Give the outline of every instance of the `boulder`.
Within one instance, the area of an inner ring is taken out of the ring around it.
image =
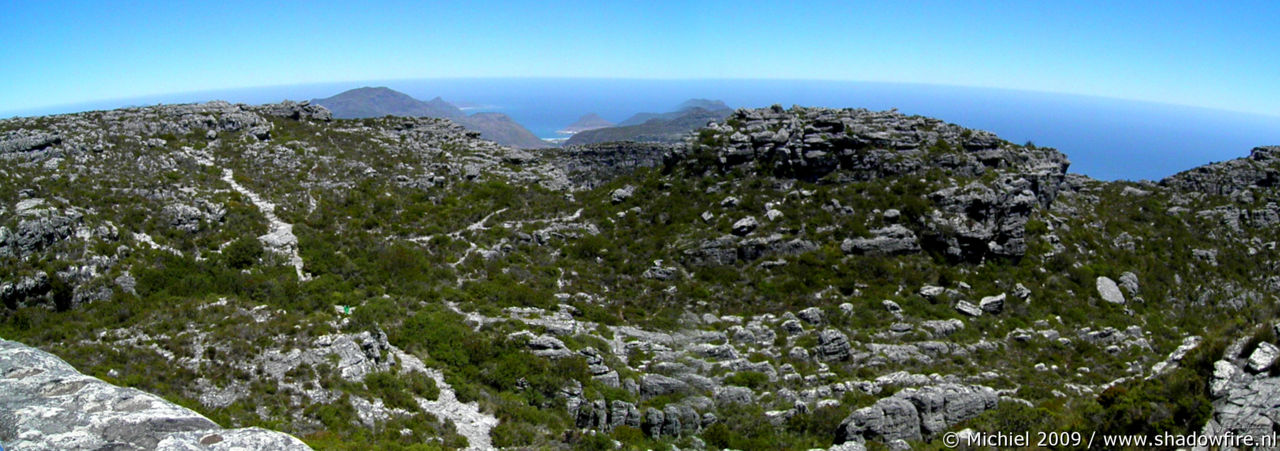
[[[785,333],[790,336],[794,336],[803,333],[804,329],[800,322],[800,321],[794,319],[783,321],[780,326]]]
[[[842,252],[856,254],[887,255],[896,255],[914,253],[921,250],[918,240],[914,232],[901,225],[895,224],[884,228],[873,230],[871,238],[856,238],[844,240],[841,245]]]
[[[627,185],[613,191],[611,194],[611,202],[614,204],[618,204],[630,199],[634,195],[635,187]]]
[[[798,318],[812,325],[817,325],[823,323],[823,314],[822,310],[816,307],[810,307],[800,311],[796,315]]]
[[[893,313],[899,313],[903,310],[897,303],[891,300],[883,300],[882,304],[888,312]]]
[[[828,361],[846,360],[850,358],[851,354],[851,346],[846,335],[838,330],[834,329],[825,329],[819,333],[819,343],[815,350],[816,357],[821,360]]]
[[[1119,286],[1131,296],[1135,296],[1139,294],[1140,287],[1137,275],[1131,272],[1123,272],[1119,278]]]
[[[940,384],[902,390],[889,397],[878,400],[871,406],[856,410],[843,421],[837,430],[836,443],[863,442],[867,440],[876,440],[887,443],[897,440],[919,441],[929,439],[959,423],[972,419],[985,411],[996,407],[999,397],[995,390],[985,386],[950,384]]]
[[[836,442],[841,443],[871,439],[885,442],[899,439],[914,440],[918,441],[922,439],[919,414],[912,402],[900,397],[890,397],[881,399],[871,406],[856,410],[841,423],[837,430]]]
[[[759,225],[758,221],[752,216],[748,216],[735,222],[732,226],[732,231],[734,235],[744,236],[749,234],[756,229]]]
[[[984,312],[992,314],[998,314],[1002,312],[1005,304],[1006,294],[1003,293],[995,296],[988,296],[981,299],[979,305]]]
[[[1012,294],[1017,298],[1024,301],[1028,301],[1031,296],[1031,291],[1021,283],[1016,283]]]
[[[1096,279],[1096,288],[1102,299],[1108,302],[1116,304],[1126,304],[1126,299],[1115,281],[1105,276],[1101,276]]]
[[[1270,369],[1280,355],[1280,349],[1268,342],[1261,342],[1248,358],[1248,367],[1251,371],[1260,372]]]
[[[573,351],[569,350],[562,341],[554,337],[547,335],[540,335],[529,339],[527,346],[531,349],[533,354],[544,357],[553,358],[561,358],[573,356]]]
[[[961,300],[956,303],[954,307],[959,313],[973,317],[977,317],[982,315],[983,309],[967,301]]]
[[[664,412],[652,407],[648,407],[645,411],[643,418],[641,429],[648,436],[657,438],[663,436],[663,426],[665,423],[665,416]]]

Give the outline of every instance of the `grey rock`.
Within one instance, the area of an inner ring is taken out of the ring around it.
[[[205,449],[206,444],[215,449],[269,449],[306,450],[310,448],[296,438],[282,433],[256,428],[224,429],[202,415],[153,395],[135,389],[119,387],[79,373],[70,365],[53,355],[15,342],[0,339],[0,413],[0,439],[8,449]]]
[[[1218,266],[1217,257],[1219,253],[1217,249],[1193,249],[1192,252],[1193,257],[1210,265],[1211,266]]]
[[[165,207],[162,213],[169,218],[170,225],[179,230],[189,233],[193,233],[199,230],[200,228],[203,215],[199,209],[185,204],[172,204]]]
[[[635,187],[627,185],[613,191],[611,194],[611,203],[618,204],[630,199],[634,195]]]
[[[738,352],[729,344],[716,345],[707,343],[699,343],[688,348],[691,353],[704,357],[719,360],[731,360],[739,357]]]
[[[730,386],[726,386],[715,392],[715,403],[722,406],[735,404],[748,405],[752,403],[754,399],[754,393],[749,389],[745,387]]]
[[[114,279],[115,284],[121,288],[126,294],[136,295],[136,281],[129,273],[125,273]]]
[[[683,430],[681,418],[683,412],[677,405],[668,405],[663,408],[663,421],[661,429],[661,436],[670,437],[680,437]]]
[[[675,279],[678,274],[678,270],[673,267],[654,266],[645,270],[641,277],[650,279],[667,281]]]
[[[1232,387],[1233,380],[1240,372],[1238,367],[1230,362],[1225,360],[1219,360],[1215,362],[1210,388],[1210,394],[1214,397],[1222,397],[1226,395]]]
[[[31,275],[23,277],[16,282],[7,282],[0,285],[0,303],[9,308],[16,308],[20,306],[33,305],[44,302],[44,297],[50,290],[50,280],[45,272],[37,272]]]
[[[898,255],[919,252],[921,248],[914,232],[901,225],[896,224],[872,231],[873,237],[869,238],[856,238],[844,240],[841,245],[842,251],[846,253],[859,254],[888,255]]]
[[[1137,275],[1131,272],[1123,272],[1119,278],[1119,286],[1125,290],[1130,296],[1137,296],[1140,292],[1139,281]]]
[[[1014,296],[1019,299],[1026,301],[1030,299],[1031,295],[1031,291],[1021,283],[1017,283],[1013,291]]]
[[[735,222],[732,226],[732,230],[735,235],[744,236],[749,234],[756,229],[759,225],[758,221],[752,216],[748,216]]]
[[[82,218],[76,214],[50,214],[40,217],[33,217],[19,221],[16,232],[12,233],[0,226],[0,256],[11,256],[22,258],[32,254],[67,238],[73,234],[76,226],[80,224]]]
[[[1193,191],[1215,195],[1229,196],[1237,192],[1253,189],[1262,186],[1272,186],[1276,176],[1273,166],[1277,159],[1279,147],[1255,147],[1248,157],[1203,166],[1179,173],[1160,181],[1161,185],[1172,187],[1186,191]]]
[[[673,152],[675,147],[668,144],[628,142],[609,142],[603,143],[568,147],[546,151],[540,155],[548,157],[551,165],[563,171],[575,188],[591,189],[622,176],[643,168],[661,167]]]
[[[533,354],[540,356],[551,358],[561,358],[573,356],[573,351],[569,350],[562,341],[554,337],[547,335],[540,335],[529,339],[527,346],[531,349]]]
[[[815,350],[815,354],[818,359],[826,361],[831,361],[848,360],[851,355],[851,346],[846,335],[837,329],[825,329],[819,333],[819,343]]]
[[[888,312],[893,313],[899,313],[903,310],[897,303],[891,300],[883,300],[882,304]]]
[[[1258,372],[1264,371],[1272,367],[1278,357],[1280,357],[1280,349],[1268,342],[1261,342],[1248,358],[1248,367],[1251,371]]]
[[[881,398],[872,406],[856,410],[841,423],[837,430],[836,443],[844,443],[850,441],[877,440],[885,442],[899,439],[918,440],[922,438],[919,414],[912,402],[900,397]]]
[[[1102,299],[1108,302],[1116,304],[1125,304],[1126,300],[1115,281],[1105,276],[1101,276],[1096,279],[1096,288]]]
[[[908,323],[902,322],[898,322],[890,325],[890,331],[896,334],[905,334],[911,331],[915,327]]]
[[[971,317],[977,317],[982,315],[983,311],[980,307],[973,304],[967,301],[961,300],[956,303],[954,307],[958,312]]]
[[[642,431],[648,436],[657,438],[663,436],[663,426],[666,422],[664,412],[652,407],[648,407],[645,411],[642,424]]]
[[[836,443],[861,442],[872,440],[891,442],[897,440],[908,440],[917,441],[931,438],[955,425],[973,418],[985,411],[996,407],[1000,399],[995,390],[988,387],[952,384],[941,384],[912,389],[905,389],[887,398],[880,399],[872,406],[856,410],[845,419],[837,430]]]
[[[639,410],[634,404],[619,400],[613,400],[610,405],[609,423],[611,429],[623,425],[638,428],[642,425],[642,419]]]
[[[640,387],[640,392],[641,396],[648,398],[665,395],[688,392],[690,388],[687,383],[680,380],[665,376],[654,374],[646,374],[641,378]]]
[[[62,139],[59,135],[52,133],[21,129],[0,133],[0,158],[31,157],[35,155],[29,155],[62,143]]]
[[[964,322],[957,319],[949,319],[947,320],[931,320],[925,321],[921,324],[927,328],[932,329],[936,335],[945,337],[964,329]]]
[[[795,360],[806,361],[809,359],[810,355],[808,351],[804,348],[796,346],[790,349],[788,353],[788,357]]]
[[[1002,312],[1004,308],[1006,298],[1006,294],[1003,293],[995,296],[990,296],[982,298],[979,304],[980,307],[984,312],[992,314],[998,314]]]
[[[822,310],[816,307],[810,307],[800,311],[796,315],[798,318],[812,325],[818,325],[823,323],[823,314]]]
[[[798,320],[792,319],[783,322],[780,326],[785,333],[790,336],[794,336],[800,334],[804,332],[804,328]]]

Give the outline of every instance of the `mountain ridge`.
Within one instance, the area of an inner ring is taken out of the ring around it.
[[[457,122],[467,128],[478,132],[485,138],[502,144],[520,148],[544,148],[550,145],[516,122],[502,113],[479,113],[468,115],[462,110],[438,96],[425,102],[413,98],[403,93],[384,87],[364,87],[345,91],[328,98],[312,99],[311,103],[329,108],[337,118],[365,118],[387,116],[417,116],[443,118]]]
[[[683,103],[678,111],[666,113],[640,113],[615,126],[583,131],[573,135],[563,144],[567,146],[592,144],[615,141],[626,141],[672,143],[678,143],[694,130],[706,126],[709,122],[718,121],[729,115],[733,110],[719,107],[724,102],[695,99]],[[718,108],[713,110],[703,109],[704,105]],[[636,124],[641,118],[643,122]]]
[[[595,113],[588,113],[577,120],[573,123],[556,132],[564,134],[572,134],[584,131],[615,126],[615,124],[606,120]]]

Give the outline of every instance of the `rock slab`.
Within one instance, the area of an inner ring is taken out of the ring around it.
[[[70,365],[52,354],[11,341],[0,339],[0,442],[10,449],[34,450],[101,449],[206,449],[219,450],[242,449],[309,450],[308,446],[291,435],[258,428],[225,429],[196,412],[140,390],[115,386],[96,378],[81,374]]]

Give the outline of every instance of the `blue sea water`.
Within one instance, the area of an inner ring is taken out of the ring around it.
[[[1157,179],[1206,163],[1244,156],[1254,146],[1280,144],[1280,117],[1163,104],[1061,94],[996,89],[889,83],[777,80],[626,80],[604,79],[431,79],[318,84],[190,93],[58,107],[16,114],[46,114],[134,105],[221,99],[236,102],[257,103],[327,97],[347,89],[365,86],[386,86],[425,100],[438,96],[447,100],[484,105],[468,111],[495,111],[505,113],[542,138],[564,137],[555,132],[591,112],[617,123],[638,112],[666,112],[689,98],[719,99],[734,107],[764,107],[772,104],[864,108],[879,110],[895,108],[904,113],[931,116],[968,127],[989,130],[1010,141],[1055,147],[1067,154],[1073,163],[1070,171],[1101,179]]]

